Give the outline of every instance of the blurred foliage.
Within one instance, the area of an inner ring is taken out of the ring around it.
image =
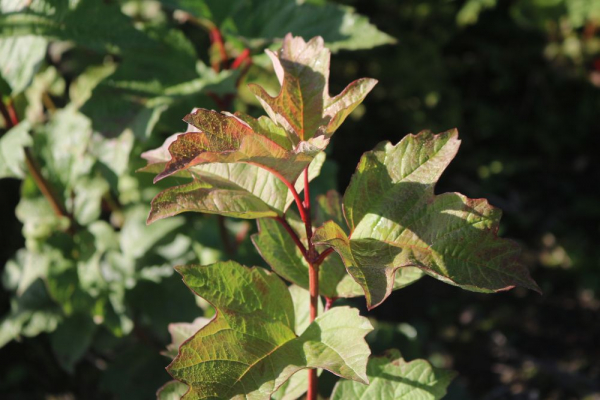
[[[181,216],[146,226],[150,200],[165,186],[152,184],[151,176],[135,173],[144,163],[139,154],[162,143],[167,136],[186,128],[180,119],[194,107],[245,109],[255,104],[236,99],[238,85],[252,80],[273,87],[263,50],[276,44],[292,25],[298,33],[309,37],[319,33],[336,49],[361,49],[394,41],[350,8],[320,1],[303,4],[290,0],[220,2],[214,1],[123,1],[1,0],[0,5],[0,88],[3,116],[0,122],[0,177],[22,180],[2,180],[3,215],[2,278],[3,284],[0,335],[3,356],[12,360],[0,369],[0,390],[3,398],[42,398],[48,394],[64,394],[78,398],[148,399],[170,378],[164,369],[169,360],[158,354],[170,341],[167,325],[214,313],[206,303],[198,302],[174,274],[173,265],[195,262],[210,264],[226,255],[252,264],[260,261],[249,240],[252,227],[247,222],[225,221],[215,217]],[[329,163],[320,182],[334,183],[334,165]],[[279,16],[275,24],[267,24],[275,11]]]
[[[599,205],[600,170],[595,152],[600,140],[600,5],[594,0],[484,0],[444,1],[345,0],[336,5],[319,0],[304,1],[300,7],[292,0],[221,2],[201,1],[0,0],[0,91],[6,104],[12,101],[21,122],[10,130],[0,117],[0,178],[0,196],[3,278],[0,337],[2,364],[0,368],[0,392],[3,398],[93,398],[148,399],[169,377],[163,369],[168,359],[158,354],[170,342],[166,325],[211,315],[212,310],[198,303],[173,273],[172,265],[196,260],[204,264],[226,257],[251,265],[260,263],[248,239],[252,229],[246,222],[227,220],[225,226],[236,255],[226,255],[217,217],[186,215],[145,226],[150,199],[162,188],[135,170],[144,164],[138,155],[185,127],[179,120],[193,107],[220,108],[214,99],[234,93],[243,69],[227,69],[207,31],[220,27],[231,62],[248,47],[253,59],[231,108],[255,113],[254,103],[244,84],[256,80],[269,89],[277,86],[266,71],[268,60],[262,51],[288,31],[307,37],[321,34],[331,48],[355,50],[398,40],[397,44],[366,51],[341,52],[333,59],[331,93],[340,92],[344,83],[362,76],[376,77],[381,83],[333,141],[332,163],[327,162],[317,187],[345,186],[362,152],[383,140],[397,141],[407,133],[428,129],[439,132],[458,126],[463,142],[460,153],[438,186],[438,193],[450,187],[472,197],[485,197],[504,210],[503,235],[517,239],[525,248],[524,256],[545,296],[519,291],[489,297],[461,291],[428,278],[397,292],[371,315],[378,318],[376,329],[368,338],[374,354],[395,346],[407,360],[425,356],[437,367],[452,367],[459,372],[448,399],[596,399],[600,394],[600,351],[594,339],[600,336]],[[27,170],[22,149],[27,145],[66,212],[59,218]],[[321,392],[329,394],[336,379],[323,373]],[[363,16],[388,35],[377,31]]]

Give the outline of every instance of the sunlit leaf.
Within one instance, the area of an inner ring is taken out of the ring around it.
[[[368,386],[345,380],[338,381],[331,396],[331,400],[343,400],[347,399],[360,400],[374,399],[387,400],[403,399],[408,400],[440,400],[446,395],[446,389],[456,374],[455,372],[432,367],[427,361],[420,359],[409,362],[405,361],[398,350],[393,349],[387,351],[385,355],[380,357],[372,357],[369,361],[367,368],[367,373],[370,382]]]
[[[286,286],[277,276],[259,268],[246,268],[234,262],[224,262],[206,266],[188,266],[176,268],[184,277],[185,283],[197,294],[210,302],[217,310],[216,317],[180,347],[179,354],[169,366],[168,371],[177,379],[191,387],[183,399],[222,398],[233,398],[266,399],[296,372],[305,368],[323,368],[343,377],[366,383],[365,369],[369,350],[363,338],[372,328],[366,319],[359,316],[357,311],[346,307],[337,307],[320,316],[299,336],[294,332],[296,321],[292,297]]]
[[[322,149],[310,144],[302,144],[292,147],[292,143],[286,148],[272,140],[273,130],[267,130],[257,121],[251,125],[246,122],[252,118],[248,116],[240,117],[234,115],[202,109],[197,109],[183,120],[197,128],[198,132],[190,132],[180,135],[168,146],[171,157],[164,170],[155,178],[155,182],[183,169],[187,169],[196,165],[210,163],[231,163],[242,162],[259,166],[279,174],[289,182],[293,183],[312,160]]]
[[[316,37],[307,42],[301,37],[294,37],[289,33],[285,38],[282,48],[277,53],[266,50],[272,61],[281,87],[279,94],[273,98],[263,88],[255,84],[250,85],[250,89],[257,97],[272,120],[285,129],[288,133],[293,134],[303,141],[320,140],[326,143],[329,138],[356,106],[360,104],[378,81],[366,77],[353,82],[340,94],[332,98],[329,94],[329,74],[330,52],[324,45],[322,37]]]
[[[405,267],[417,267],[433,277],[468,290],[483,292],[496,292],[520,286],[539,291],[538,287],[530,277],[526,267],[519,260],[519,247],[511,241],[499,238],[497,234],[501,212],[483,199],[470,199],[455,192],[434,196],[434,186],[443,171],[457,152],[459,143],[457,130],[453,130],[437,135],[427,132],[408,136],[395,146],[388,143],[381,144],[363,156],[344,196],[344,212],[350,228],[349,236],[339,225],[332,221],[326,223],[315,232],[315,243],[331,246],[340,254],[348,271],[363,288],[370,308],[379,305],[392,291],[396,270]]]
[[[26,121],[12,128],[0,137],[0,178],[4,178],[8,177],[15,178],[23,178],[26,172],[24,148],[29,146],[34,142],[29,134],[30,124]]]

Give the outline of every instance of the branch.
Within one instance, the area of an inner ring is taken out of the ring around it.
[[[228,56],[224,44],[222,36],[218,27],[214,27],[209,31],[211,43],[217,46],[220,54],[221,59],[219,63],[213,65],[213,69],[217,72],[219,72],[221,63],[227,69],[227,62],[229,57]]]
[[[296,233],[293,229],[285,219],[286,218],[279,216],[275,216],[277,217],[272,217],[276,220],[283,226],[292,238],[302,254],[305,259],[307,258],[307,251],[304,245]]]
[[[71,223],[70,230],[75,226],[73,218],[66,210],[58,198],[53,189],[41,173],[39,168],[29,148],[25,148],[24,151],[26,164],[29,171],[37,186],[44,196],[49,202],[55,214],[60,217],[67,217]],[[1,99],[2,95],[0,93],[0,112],[5,119],[6,128],[11,129],[19,123],[19,119],[11,99],[9,102],[7,107]]]
[[[314,264],[318,266],[321,265],[324,260],[334,251],[332,248],[327,248],[329,249],[324,250],[317,258],[314,263]]]
[[[273,169],[266,167],[266,166],[250,162],[247,164],[258,166],[256,167],[262,168],[274,175],[281,181],[286,185],[291,192],[293,196],[299,211],[302,221],[306,223],[306,212],[303,205],[303,202],[295,188],[293,184],[291,183],[277,171]]]

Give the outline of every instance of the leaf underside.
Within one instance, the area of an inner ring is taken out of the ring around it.
[[[402,358],[399,350],[393,349],[386,352],[384,356],[371,358],[367,368],[370,384],[367,386],[350,381],[340,380],[336,385],[332,394],[331,400],[343,400],[347,399],[360,400],[374,399],[385,400],[401,399],[406,400],[439,400],[445,396],[447,387],[457,374],[455,372],[432,367],[427,361],[421,359],[407,362]]]
[[[358,315],[358,311],[347,307],[337,307],[321,315],[299,336],[295,333],[296,319],[292,297],[287,287],[277,276],[259,268],[246,268],[234,262],[222,262],[206,266],[185,266],[176,268],[190,289],[211,303],[217,310],[216,317],[181,346],[177,356],[167,369],[172,376],[190,387],[183,399],[267,399],[296,372],[305,368],[323,368],[345,378],[367,383],[365,372],[369,349],[363,338],[372,328],[368,320]]]
[[[460,144],[456,129],[436,135],[427,131],[407,136],[394,147],[389,143],[382,143],[362,157],[344,197],[344,211],[350,230],[348,235],[334,220],[327,222],[315,232],[314,242],[334,248],[341,257],[348,271],[364,290],[369,308],[377,306],[388,297],[394,285],[394,275],[399,268],[416,267],[435,278],[468,290],[483,292],[497,292],[519,286],[540,291],[519,259],[519,248],[514,242],[497,237],[501,212],[483,199],[470,199],[458,193],[434,194],[434,186],[443,171],[455,155]]]

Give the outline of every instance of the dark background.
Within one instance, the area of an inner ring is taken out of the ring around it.
[[[343,191],[362,153],[385,139],[395,143],[408,133],[428,129],[439,132],[458,127],[462,144],[458,155],[437,185],[437,192],[456,191],[473,198],[485,197],[504,211],[500,234],[522,243],[525,262],[544,293],[540,295],[520,289],[493,295],[474,294],[427,278],[395,293],[371,314],[381,321],[375,337],[370,338],[374,354],[396,345],[407,359],[427,356],[434,364],[454,368],[460,375],[451,387],[448,399],[598,399],[600,395],[600,244],[600,171],[597,152],[600,147],[600,89],[598,85],[600,54],[587,51],[578,56],[548,50],[563,45],[568,35],[583,44],[599,40],[600,32],[592,23],[566,33],[555,26],[568,11],[534,9],[529,19],[515,18],[515,2],[498,1],[497,6],[481,11],[476,22],[464,26],[456,22],[464,1],[344,1],[355,7],[383,31],[397,38],[399,44],[358,52],[333,55],[331,93],[338,93],[349,80],[364,76],[378,78],[380,84],[334,138],[332,158],[338,163],[338,190]],[[93,362],[83,359],[72,376],[61,370],[52,357],[45,334],[0,348],[1,374],[29,394],[32,385],[47,393],[88,392],[91,399],[98,379]],[[19,181],[0,180],[0,217],[2,221],[0,266],[22,246],[21,227],[13,213],[19,198]],[[139,356],[139,363],[157,367],[160,380],[164,361],[160,358]],[[8,310],[8,293],[0,292],[0,314]],[[136,384],[144,385],[154,377],[143,376]],[[24,395],[10,398],[45,398],[38,395]],[[324,393],[330,380],[322,380]]]

